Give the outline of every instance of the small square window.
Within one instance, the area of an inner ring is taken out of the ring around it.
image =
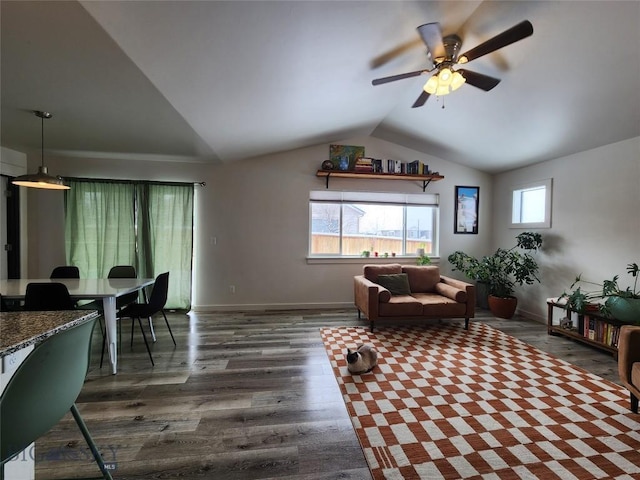
[[[515,186],[512,190],[512,203],[511,228],[551,228],[551,202],[552,178]]]

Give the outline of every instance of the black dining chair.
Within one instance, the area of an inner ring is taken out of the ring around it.
[[[119,265],[111,268],[108,274],[108,278],[112,279],[121,278],[137,278],[135,267],[128,265]],[[116,306],[117,310],[120,310],[128,304],[135,303],[138,299],[138,291],[135,291],[116,298]]]
[[[90,341],[95,323],[95,319],[55,334],[39,344],[35,348],[19,366],[0,397],[0,478],[3,478],[4,464],[47,432],[54,426],[70,411],[91,451],[104,479],[112,479],[103,459],[76,406],[75,402],[83,386],[89,365]]]
[[[164,310],[167,300],[168,292],[169,272],[165,272],[156,277],[148,302],[129,304],[116,314],[119,321],[125,318],[131,318],[132,322],[131,337],[131,345],[133,345],[133,333],[135,321],[137,318],[152,365],[155,365],[146,335],[142,326],[141,317],[149,318],[158,313],[162,313],[173,342],[176,346],[176,342]]]
[[[75,304],[71,298],[68,289],[64,284],[56,282],[33,282],[28,284],[26,289],[23,310],[28,311],[47,311],[70,310],[74,310]]]
[[[57,266],[51,271],[50,279],[73,278],[80,278],[80,274],[78,266]]]

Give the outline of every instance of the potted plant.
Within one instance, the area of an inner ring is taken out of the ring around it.
[[[423,253],[423,254],[417,257],[417,265],[429,265],[431,264],[431,260],[429,256]]]
[[[634,278],[633,287],[621,288],[618,283],[619,275],[615,275],[612,279],[599,283],[583,280],[579,274],[570,287],[570,292],[563,292],[559,299],[566,299],[565,308],[580,313],[597,310],[600,314],[613,317],[624,322],[640,323],[640,292],[637,285],[640,269],[637,263],[629,263],[626,271]],[[586,285],[591,285],[599,288],[593,289],[581,288]]]
[[[515,312],[517,305],[517,299],[514,295],[516,285],[532,284],[540,281],[537,276],[538,265],[531,253],[539,249],[542,243],[542,235],[534,232],[523,232],[516,236],[516,245],[508,249],[498,248],[495,253],[478,259],[461,251],[457,251],[448,256],[448,260],[453,266],[454,271],[459,270],[469,278],[485,286],[488,294],[488,307],[495,316],[502,318],[511,318]]]
[[[361,254],[362,257],[370,257],[370,251],[368,250],[363,250]]]

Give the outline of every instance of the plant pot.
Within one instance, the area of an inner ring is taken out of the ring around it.
[[[634,298],[625,298],[617,296],[611,296],[606,300],[606,304],[612,316],[618,320],[631,323],[640,323],[640,299]]]
[[[488,300],[489,309],[493,315],[499,318],[509,319],[514,316],[517,305],[517,297],[500,297],[489,295]]]

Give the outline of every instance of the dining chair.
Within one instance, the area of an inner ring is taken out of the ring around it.
[[[0,312],[6,312],[10,311],[10,310],[9,306],[4,297],[0,294]]]
[[[83,386],[89,365],[91,336],[96,319],[87,322],[55,334],[39,344],[34,349],[19,366],[7,384],[0,398],[0,478],[5,463],[51,429],[70,411],[91,451],[105,479],[112,479],[103,459],[76,406],[75,402]]]
[[[64,284],[56,282],[32,282],[27,284],[24,301],[23,311],[46,311],[69,310],[74,310],[75,304],[71,298],[68,289]]]
[[[140,327],[148,354],[152,364],[155,365],[153,358],[141,320],[142,317],[150,318],[157,313],[162,313],[173,342],[176,346],[176,342],[164,310],[166,304],[168,293],[169,272],[164,272],[156,277],[148,302],[129,304],[116,314],[119,321],[125,318],[131,318],[132,322],[131,335],[131,345],[133,345],[133,332],[136,318]]]
[[[80,278],[80,274],[78,266],[57,266],[51,271],[50,279],[63,278]]]
[[[128,265],[119,265],[111,268],[108,274],[108,278],[112,279],[119,278],[137,278],[135,267]],[[131,303],[135,303],[138,299],[139,292],[135,291],[116,298],[116,306],[117,310],[121,310],[125,306]]]

